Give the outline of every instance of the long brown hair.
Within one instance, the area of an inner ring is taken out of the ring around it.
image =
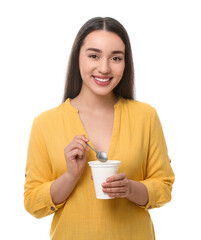
[[[117,86],[115,87],[113,91],[115,95],[128,99],[134,99],[134,70],[132,52],[129,37],[124,27],[116,20],[112,18],[108,17],[103,18],[101,17],[96,17],[89,20],[82,26],[77,35],[73,44],[69,61],[64,91],[63,102],[68,98],[74,99],[80,92],[82,85],[82,79],[80,74],[79,65],[79,59],[80,49],[86,36],[90,33],[96,30],[103,30],[113,32],[117,34],[121,38],[125,45],[125,66],[124,73],[121,80]]]

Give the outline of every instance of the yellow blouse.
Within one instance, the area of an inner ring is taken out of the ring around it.
[[[63,203],[59,205],[54,205],[51,198],[50,191],[50,187],[53,181],[63,174],[67,169],[64,153],[64,149],[76,135],[87,134],[79,117],[78,110],[72,106],[69,99],[57,107],[41,114],[34,120],[30,137],[28,150],[24,197],[24,202],[26,210],[35,217],[40,218],[48,215],[54,213],[54,217],[52,223],[50,233],[50,238],[54,240],[133,240],[155,240],[153,225],[148,210],[150,208],[159,207],[170,201],[171,195],[172,185],[174,181],[174,174],[171,168],[164,137],[160,122],[155,109],[147,104],[131,100],[120,98],[115,105],[115,114],[114,125],[108,155],[109,159],[113,159],[120,160],[119,172],[125,173],[127,178],[142,182],[146,185],[149,195],[149,201],[146,207],[142,207],[135,204],[126,199],[117,198],[113,199],[105,200],[96,199],[93,182],[91,179],[91,170],[87,163],[84,172],[75,188],[68,199]],[[95,154],[91,149],[87,153],[87,161],[97,160]]]

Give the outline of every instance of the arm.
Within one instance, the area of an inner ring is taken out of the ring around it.
[[[27,154],[26,175],[24,187],[24,201],[25,209],[31,214],[37,218],[40,218],[48,215],[52,213],[62,206],[62,205],[55,206],[52,200],[50,193],[50,188],[53,181],[52,176],[52,168],[44,138],[43,137],[38,118],[36,118],[33,123],[29,141],[28,151]]]
[[[128,179],[124,173],[120,173],[106,179],[106,182],[102,184],[103,190],[106,193],[111,197],[127,198],[127,199],[136,204],[141,206],[145,206],[148,202],[148,193],[147,189],[143,183]]]
[[[64,150],[67,165],[68,171],[62,175],[58,178],[52,183],[50,191],[51,191],[51,196],[54,203],[55,204],[59,204],[66,200],[69,196],[73,190],[77,183],[84,169],[86,162],[86,152],[88,149],[86,143],[89,140],[83,135],[79,135],[81,136],[76,136],[72,141]]]
[[[148,202],[149,199],[148,192],[146,187],[143,183],[132,180],[129,180],[130,189],[129,193],[127,197],[127,199],[136,204],[141,206],[145,206]]]
[[[144,180],[138,182],[136,181],[127,179],[125,174],[120,173],[109,178],[103,184],[103,191],[110,196],[117,197],[124,197],[136,204],[143,206],[147,209],[150,208],[159,207],[170,201],[171,195],[172,185],[174,181],[174,174],[170,165],[170,161],[168,157],[166,145],[162,130],[161,125],[155,110],[152,113],[150,120],[150,133],[149,150],[146,169],[147,171]]]
[[[167,203],[171,200],[171,196],[172,186],[174,182],[175,178],[174,174],[171,167],[166,144],[161,124],[157,114],[154,108],[150,120],[150,134],[149,149],[146,169],[147,169],[145,178],[141,181],[146,187],[148,191],[149,197],[149,201],[146,206],[146,208],[151,208],[160,207]]]
[[[51,195],[53,203],[56,205],[60,204],[66,200],[70,195],[75,187],[77,183],[77,180],[71,176],[68,172],[66,172],[55,180],[52,184],[50,190]]]
[[[65,204],[65,200],[66,200],[73,190],[78,180],[82,173],[83,168],[85,164],[85,150],[80,156],[79,148],[84,149],[78,144],[78,148],[72,146],[73,141],[76,146],[76,142],[81,140],[72,141],[65,149],[64,151],[68,168],[68,172],[65,173],[57,179],[55,181],[52,177],[52,168],[45,142],[42,132],[38,118],[37,117],[34,121],[31,132],[27,156],[26,175],[25,183],[24,188],[24,201],[25,209],[31,214],[37,218],[40,218],[52,214]],[[73,159],[73,153],[76,156]]]

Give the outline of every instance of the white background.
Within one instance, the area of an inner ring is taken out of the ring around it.
[[[172,164],[176,177],[171,202],[160,209],[152,209],[150,213],[154,223],[157,240],[201,239],[200,220],[200,164],[201,160],[200,155],[201,116],[200,111],[201,53],[201,8],[198,1],[192,0],[187,1],[171,0],[167,1],[159,0],[120,1],[116,0],[82,1],[64,1],[24,0],[12,1],[6,0],[0,2],[0,89],[1,119],[0,130],[1,162],[0,187],[1,225],[1,236],[5,239],[34,239],[49,239],[49,232],[52,216],[38,220],[34,218],[24,210],[23,201],[23,191],[27,146],[32,122],[35,116],[48,109],[55,107],[61,103],[69,53],[76,34],[80,27],[89,19],[96,16],[110,16],[115,18],[123,24],[129,33],[132,46],[135,67],[136,89],[136,99],[148,103],[155,107],[161,120]]]

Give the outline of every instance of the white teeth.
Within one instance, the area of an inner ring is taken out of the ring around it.
[[[104,82],[106,82],[110,80],[110,78],[106,79],[102,79],[100,78],[94,77],[97,81]]]

